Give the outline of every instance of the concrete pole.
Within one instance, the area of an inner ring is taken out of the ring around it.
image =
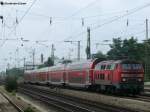
[[[78,41],[78,60],[80,60],[80,41]]]

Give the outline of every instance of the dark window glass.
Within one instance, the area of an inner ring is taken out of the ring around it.
[[[140,64],[123,64],[122,67],[124,70],[128,70],[132,69],[135,70],[142,69],[142,65]]]
[[[107,65],[101,65],[101,70],[105,70],[106,66]]]
[[[122,67],[124,70],[130,70],[132,68],[131,65],[132,64],[123,64]]]
[[[107,65],[106,68],[108,70],[110,70],[111,66],[112,65]]]

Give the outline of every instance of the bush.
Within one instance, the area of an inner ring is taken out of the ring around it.
[[[34,112],[34,110],[30,107],[28,107],[28,108],[23,111],[25,112]]]
[[[18,87],[17,83],[17,79],[14,77],[7,76],[6,80],[5,81],[5,89],[9,92],[13,92],[17,91],[17,87]]]
[[[18,79],[23,76],[24,72],[22,69],[17,68],[13,68],[11,69],[7,69],[6,72],[6,76],[7,76],[5,80],[6,84],[5,83],[5,88],[8,92],[12,92],[15,91],[13,92],[17,91],[17,86],[18,88],[17,81]]]

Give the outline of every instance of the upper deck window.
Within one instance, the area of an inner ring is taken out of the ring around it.
[[[122,64],[122,68],[125,70],[132,70],[130,69],[137,70],[142,69],[142,65],[140,64]]]
[[[97,70],[114,70],[115,66],[115,64],[105,65],[103,65],[97,64],[95,68]]]
[[[97,64],[95,68],[97,70],[105,70],[106,66],[107,65],[103,65]]]
[[[115,68],[115,64],[111,64],[111,66],[110,70],[114,70]]]
[[[107,65],[101,65],[101,70],[105,70],[106,66]]]
[[[110,70],[111,66],[112,65],[107,65],[106,69],[109,70]]]

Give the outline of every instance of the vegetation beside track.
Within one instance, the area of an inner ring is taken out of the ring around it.
[[[25,109],[24,112],[36,112],[30,107],[29,107]]]
[[[6,70],[6,75],[5,84],[5,88],[8,92],[12,92],[17,91],[18,85],[17,81],[18,81],[19,78],[23,76],[24,72],[24,71],[17,68],[11,68],[13,69]]]

